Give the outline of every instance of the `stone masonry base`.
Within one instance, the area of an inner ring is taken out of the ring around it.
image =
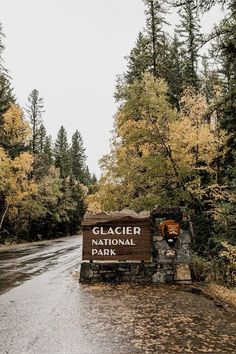
[[[84,283],[105,282],[112,282],[116,283],[123,282],[131,282],[141,284],[147,284],[152,283],[161,284],[174,282],[184,284],[191,284],[191,279],[189,265],[185,264],[173,266],[173,264],[166,264],[162,267],[156,263],[149,262],[141,263],[122,262],[114,263],[102,263],[98,262],[94,263],[86,262],[81,263],[80,282]]]

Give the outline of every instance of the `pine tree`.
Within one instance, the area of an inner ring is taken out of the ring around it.
[[[5,70],[2,64],[3,62],[2,54],[3,54],[5,47],[2,40],[5,36],[2,29],[2,25],[0,22],[0,71],[4,70],[5,72]]]
[[[15,97],[14,97],[9,79],[9,77],[7,74],[7,70],[4,68],[2,55],[5,48],[4,44],[3,43],[1,39],[5,37],[2,30],[2,26],[0,22],[0,126],[1,128],[3,115],[10,107],[11,103],[15,103]]]
[[[48,175],[49,171],[50,171],[54,161],[53,160],[52,137],[47,135],[45,127],[42,124],[39,130],[39,142],[38,153],[34,155],[34,162],[32,176],[35,179],[39,180],[43,178]]]
[[[71,171],[72,175],[74,178],[82,183],[85,183],[85,167],[86,169],[85,162],[86,158],[85,153],[85,149],[83,145],[83,141],[81,135],[77,129],[74,134],[72,136],[72,143],[70,151],[71,157]]]
[[[215,100],[216,93],[215,91],[221,87],[222,87],[222,81],[220,78],[219,74],[216,70],[211,68],[209,61],[209,59],[204,55],[202,58],[202,67],[200,81],[200,85],[202,92],[204,92],[206,99],[209,104],[214,100]]]
[[[181,19],[181,23],[178,28],[178,32],[182,40],[183,48],[184,50],[183,55],[185,64],[184,69],[184,83],[186,86],[190,85],[197,88],[199,84],[198,73],[197,73],[199,53],[199,46],[201,42],[200,25],[198,10],[193,1],[186,1],[182,7],[179,12]]]
[[[44,104],[43,99],[39,94],[39,90],[33,89],[28,98],[29,105],[28,103],[26,111],[27,113],[31,124],[32,132],[32,136],[31,140],[30,145],[31,150],[34,154],[39,152],[39,139],[40,129],[42,122],[42,116]]]
[[[128,67],[126,72],[124,76],[127,83],[129,84],[133,83],[133,81],[138,79],[138,80],[142,79],[143,75],[145,71],[150,71],[151,67],[152,56],[151,55],[149,42],[150,42],[148,37],[146,36],[141,32],[139,32],[135,47],[131,50],[130,55],[125,58],[128,60]]]
[[[219,38],[218,43],[218,47],[220,51],[220,56],[222,68],[221,73],[224,77],[224,97],[223,99],[224,103],[223,110],[222,127],[226,129],[229,135],[228,142],[228,147],[229,149],[227,159],[227,165],[229,164],[234,171],[236,164],[236,10],[236,1],[233,0],[229,2],[228,8],[229,12],[229,20],[223,20],[217,31],[222,34]],[[232,178],[235,178],[235,176],[232,172]]]
[[[61,177],[64,178],[68,176],[71,172],[71,165],[70,152],[67,137],[67,133],[64,127],[62,125],[59,130],[55,144],[54,152],[55,164],[56,167],[59,168]]]
[[[11,104],[14,103],[15,103],[15,98],[13,94],[13,89],[11,86],[9,79],[4,73],[0,73],[0,128],[3,122],[2,120],[3,118],[3,114],[9,109]]]
[[[47,132],[45,127],[43,123],[42,122],[38,130],[38,149],[39,153],[43,153],[44,151],[45,146],[46,142]]]
[[[145,6],[146,22],[146,27],[143,33],[139,32],[135,47],[131,50],[130,55],[126,58],[128,61],[128,68],[124,75],[123,80],[120,77],[117,85],[115,97],[118,101],[123,98],[123,89],[126,84],[131,84],[136,80],[142,80],[144,72],[150,72],[156,77],[160,77],[166,79],[168,82],[169,76],[169,40],[164,30],[164,24],[167,24],[164,18],[164,14],[166,13],[162,0],[143,0]]]
[[[97,183],[97,178],[94,172],[92,175],[92,176],[91,180],[93,184]]]
[[[70,184],[71,194],[71,198],[74,202],[74,206],[73,210],[69,213],[70,223],[70,234],[75,234],[78,232],[81,225],[81,222],[83,218],[86,211],[85,196],[85,194],[82,188],[82,186],[79,182],[72,179],[71,178]]]
[[[53,154],[52,141],[52,137],[49,135],[47,135],[45,139],[45,142],[43,150],[44,155],[47,157],[48,162],[50,165],[53,164]]]
[[[180,41],[179,41],[177,33],[175,31],[174,37],[170,45],[168,64],[168,77],[167,81],[169,85],[169,91],[170,99],[171,103],[179,109],[180,107],[180,99],[183,89],[183,69],[184,65],[182,57],[182,47]]]
[[[166,12],[164,8],[163,4],[161,0],[143,0],[146,8],[145,12],[146,16],[146,30],[149,40],[151,48],[151,68],[152,72],[155,77],[163,77],[163,70],[162,66],[164,63],[162,60],[166,50],[165,45],[166,40],[163,28],[164,23],[166,23],[163,16]]]

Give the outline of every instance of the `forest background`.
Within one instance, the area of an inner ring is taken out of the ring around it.
[[[115,93],[118,108],[115,116],[111,152],[101,159],[102,177],[96,183],[96,177],[91,175],[86,164],[85,150],[81,135],[78,130],[74,133],[71,143],[68,143],[66,129],[61,127],[55,142],[48,136],[42,120],[43,112],[43,100],[37,90],[33,90],[29,96],[27,107],[24,111],[17,103],[9,74],[1,59],[0,90],[0,231],[1,242],[41,239],[76,233],[86,209],[93,211],[131,209],[138,211],[145,209],[151,210],[156,205],[168,206],[179,205],[187,207],[193,224],[193,246],[195,253],[196,272],[201,280],[211,273],[212,277],[228,284],[234,283],[236,267],[236,248],[235,191],[236,171],[235,167],[236,93],[236,0],[165,1],[157,0],[143,0],[146,17],[146,26],[138,35],[135,46],[127,57],[127,71],[117,78]],[[211,34],[206,36],[201,33],[200,16],[217,3],[224,9],[225,18],[215,26]],[[178,10],[180,21],[173,34],[168,32],[167,13],[174,8]],[[1,27],[0,58],[4,49],[3,32]]]

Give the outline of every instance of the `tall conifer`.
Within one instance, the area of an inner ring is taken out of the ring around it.
[[[62,178],[68,177],[71,171],[71,164],[69,147],[67,137],[67,133],[64,127],[62,125],[57,135],[57,139],[56,139],[54,151],[55,165],[60,170],[60,174]]]
[[[82,183],[86,182],[85,181],[85,167],[86,169],[85,162],[86,158],[85,153],[85,149],[83,145],[83,141],[81,135],[78,130],[76,130],[72,137],[72,143],[70,151],[71,157],[71,168],[72,176]]]
[[[184,67],[184,82],[186,86],[190,85],[197,88],[199,84],[198,74],[197,71],[198,67],[199,49],[202,37],[200,31],[200,22],[198,10],[193,1],[186,1],[179,11],[179,14],[181,18],[181,23],[178,29],[182,42],[183,46],[183,56],[185,64]]]
[[[40,129],[42,122],[42,116],[44,105],[43,98],[39,96],[39,91],[35,89],[33,89],[28,98],[28,104],[26,110],[27,113],[31,124],[32,131],[32,135],[30,143],[30,146],[31,150],[34,154],[38,152],[39,146]]]

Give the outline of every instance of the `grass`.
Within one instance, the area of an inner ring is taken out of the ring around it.
[[[204,284],[204,285],[200,283],[199,284],[195,284],[195,288],[196,287],[202,291],[206,296],[215,300],[218,301],[224,305],[229,306],[227,305],[232,306],[236,308],[236,288],[230,288],[230,289],[220,285],[214,283]]]

